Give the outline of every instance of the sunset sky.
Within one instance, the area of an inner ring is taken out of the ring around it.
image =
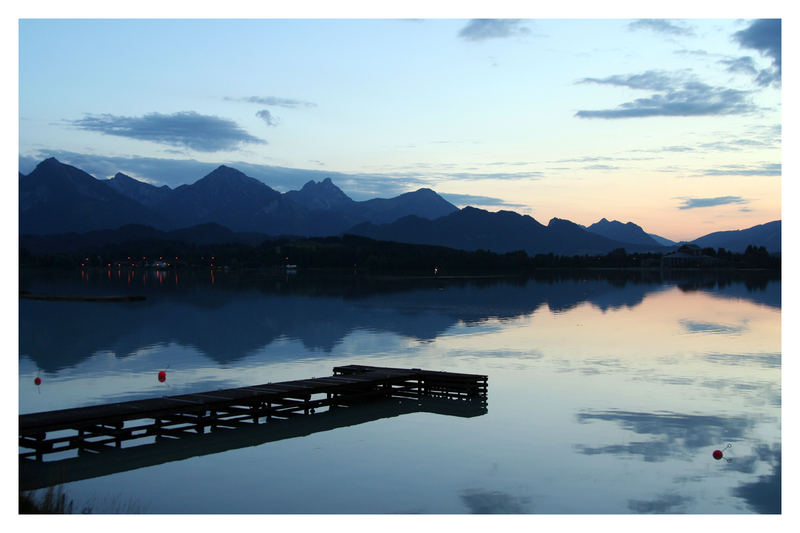
[[[508,209],[531,215],[544,225],[553,216],[588,225],[603,217],[640,224],[645,230],[675,240],[692,239],[714,231],[745,228],[781,218],[781,73],[780,21],[733,17],[724,19],[542,18],[521,11],[523,18],[472,19],[443,11],[427,18],[330,19],[324,10],[320,19],[169,20],[19,20],[19,166],[26,174],[50,155],[105,179],[119,171],[154,184],[175,186],[196,181],[221,163],[234,167],[282,192],[328,176],[354,200],[391,196],[422,187],[432,188],[460,207],[471,205],[491,210]],[[305,172],[278,171],[276,166]]]

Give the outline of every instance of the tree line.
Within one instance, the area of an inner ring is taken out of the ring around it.
[[[339,237],[269,239],[256,246],[240,243],[214,244],[196,244],[178,241],[146,240],[102,244],[68,252],[52,253],[33,253],[20,244],[19,267],[143,267],[157,260],[167,263],[173,268],[281,269],[294,264],[300,269],[354,269],[371,272],[402,273],[414,272],[444,275],[459,273],[512,273],[543,269],[660,269],[664,253],[628,253],[623,247],[602,255],[579,255],[567,256],[550,253],[530,255],[522,250],[505,253],[499,253],[486,250],[466,251],[437,246],[378,241],[359,236],[346,235]],[[696,264],[697,268],[780,270],[781,257],[768,253],[765,247],[750,245],[743,254],[723,249],[704,248],[699,255],[714,260]]]

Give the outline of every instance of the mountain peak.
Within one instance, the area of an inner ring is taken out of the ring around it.
[[[42,170],[47,170],[67,166],[63,163],[62,163],[54,157],[50,157],[45,159],[38,164],[35,168],[35,170],[41,169]]]
[[[608,221],[605,217],[585,229],[591,232],[619,242],[628,243],[651,246],[662,244],[649,235],[639,226],[632,222],[623,223],[616,220]]]
[[[315,180],[310,180],[303,185],[300,191],[309,191],[315,189],[325,190],[330,191],[337,191],[341,192],[338,186],[333,183],[330,177],[326,177],[325,179],[319,182],[313,181]]]
[[[347,195],[328,177],[319,182],[310,179],[299,191],[288,191],[285,196],[297,204],[310,209],[328,210],[339,209],[345,207],[349,208],[353,204],[353,200]]]
[[[255,190],[265,190],[271,193],[279,194],[262,181],[248,176],[242,172],[234,168],[223,165],[220,166],[190,186],[195,191],[205,190],[221,192],[223,190],[240,190],[244,188]]]
[[[126,181],[140,181],[125,174],[121,172],[117,172],[111,179],[115,180]]]
[[[550,219],[548,223],[548,227],[560,225],[569,225],[579,227],[578,225],[573,222],[566,219],[562,219],[555,217],[554,217]]]
[[[207,177],[213,176],[216,177],[232,177],[245,176],[242,172],[234,168],[225,165],[221,165],[206,176]]]

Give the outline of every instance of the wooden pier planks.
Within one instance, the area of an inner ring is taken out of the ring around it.
[[[397,398],[413,399],[434,398],[475,402],[485,408],[488,376],[359,365],[348,365],[333,368],[333,376],[195,393],[20,415],[19,420],[19,446],[32,451],[20,453],[20,457],[43,459],[43,455],[73,449],[89,449],[110,445],[120,447],[123,441],[161,434],[204,433],[206,428],[235,427],[245,423],[257,424],[262,417],[267,421],[311,414],[318,408],[332,409],[378,399]],[[76,435],[47,438],[47,434],[71,429]]]

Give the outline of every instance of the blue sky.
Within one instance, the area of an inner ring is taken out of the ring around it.
[[[545,223],[554,216],[589,225],[602,217],[639,223],[645,230],[678,240],[694,238],[712,231],[743,228],[781,218],[782,63],[778,22],[744,18],[636,18],[572,19],[537,17],[474,19],[446,10],[428,18],[328,19],[321,19],[167,20],[20,20],[19,25],[19,170],[26,174],[44,157],[54,156],[104,179],[119,171],[155,184],[193,183],[221,163],[231,165],[281,191],[299,188],[305,181],[329,176],[353,199],[390,196],[429,186],[460,206],[517,210]]]

